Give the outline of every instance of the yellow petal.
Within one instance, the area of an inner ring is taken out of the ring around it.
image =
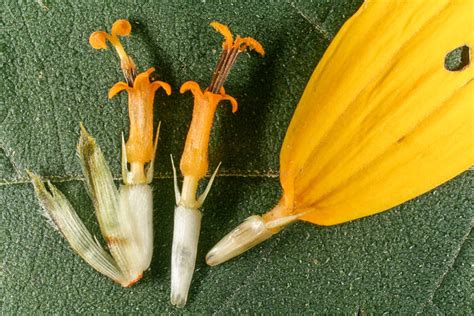
[[[474,163],[473,113],[474,95],[474,69],[472,63],[461,71],[450,72],[443,67],[446,53],[466,44],[472,49],[474,42],[474,12],[471,1],[367,1],[355,15],[345,24],[331,44],[311,77],[290,124],[281,152],[281,181],[286,197],[295,204],[296,210],[310,208],[315,210],[301,219],[323,225],[332,225],[386,210],[428,191],[459,174]]]

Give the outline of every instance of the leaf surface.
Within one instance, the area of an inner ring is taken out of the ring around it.
[[[288,2],[236,1],[222,3],[215,1],[132,3],[128,1],[81,2],[51,1],[3,1],[2,17],[6,42],[2,47],[3,77],[0,91],[3,103],[0,108],[0,220],[2,247],[2,313],[149,313],[178,311],[169,304],[170,258],[174,201],[169,154],[180,157],[191,117],[192,101],[189,95],[172,94],[170,98],[158,93],[155,102],[155,123],[162,121],[154,183],[155,213],[155,251],[151,269],[136,286],[124,289],[97,273],[72,252],[65,241],[44,220],[24,170],[29,169],[49,179],[62,190],[90,230],[100,236],[75,150],[81,120],[98,141],[116,179],[120,177],[120,134],[128,131],[127,96],[118,96],[109,102],[106,91],[122,77],[112,51],[98,52],[88,46],[88,35],[99,28],[106,29],[118,18],[129,18],[132,24],[132,35],[124,44],[142,71],[154,65],[160,80],[170,82],[174,91],[186,80],[195,80],[203,86],[208,83],[219,54],[220,37],[208,25],[214,19],[229,24],[236,33],[252,36],[264,44],[267,54],[265,58],[240,58],[225,87],[227,92],[239,101],[239,110],[232,115],[230,107],[220,107],[211,137],[210,171],[222,160],[221,171],[205,204],[197,266],[188,304],[182,312],[218,313],[245,312],[383,313],[387,312],[472,313],[472,272],[468,269],[472,258],[472,172],[467,172],[436,190],[383,214],[333,227],[317,227],[304,223],[295,224],[263,245],[224,265],[213,268],[205,266],[204,254],[228,231],[251,214],[264,212],[275,204],[281,194],[278,181],[278,160],[281,144],[295,107],[315,66],[340,26],[360,5],[360,1],[292,1]]]

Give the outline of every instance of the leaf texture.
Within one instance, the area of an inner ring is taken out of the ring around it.
[[[472,314],[472,283],[470,279],[472,256],[472,172],[467,172],[433,191],[385,213],[338,226],[316,227],[303,222],[293,225],[267,243],[222,266],[209,269],[204,262],[204,255],[219,239],[243,219],[254,213],[262,213],[277,203],[281,194],[278,177],[280,147],[295,107],[313,70],[339,28],[361,6],[361,1],[151,1],[147,2],[113,1],[2,1],[2,21],[7,45],[2,46],[3,77],[0,83],[0,170],[1,314],[133,314],[180,313],[169,304],[170,262],[174,200],[169,154],[180,157],[191,117],[192,101],[188,95],[174,94],[155,103],[155,125],[162,122],[153,184],[155,244],[151,268],[133,288],[123,289],[87,266],[45,221],[24,169],[30,169],[48,179],[63,192],[93,235],[101,236],[75,151],[81,120],[100,145],[116,183],[120,180],[121,133],[128,134],[127,98],[107,99],[107,92],[122,76],[113,52],[96,53],[87,43],[88,35],[99,28],[106,29],[115,19],[128,18],[132,24],[132,36],[123,43],[141,71],[154,65],[159,79],[170,83],[176,92],[184,81],[195,80],[203,86],[210,81],[222,38],[207,25],[214,20],[229,24],[236,33],[256,36],[268,52],[264,59],[242,57],[225,86],[226,92],[236,97],[240,106],[234,115],[227,106],[220,109],[211,135],[210,160],[212,170],[222,161],[220,172],[205,204],[194,286],[191,290],[189,303],[181,313],[226,315],[240,313],[283,314],[304,312],[319,314],[382,314],[388,312],[404,314]],[[343,80],[346,74],[342,73],[335,80]]]

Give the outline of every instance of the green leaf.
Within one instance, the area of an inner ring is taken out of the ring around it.
[[[279,200],[280,190],[278,179],[278,153],[292,113],[311,73],[330,41],[342,24],[360,6],[360,1],[235,1],[223,3],[209,0],[172,2],[86,1],[75,2],[53,1],[4,1],[1,17],[6,41],[2,45],[3,78],[1,85],[2,105],[0,109],[0,220],[2,247],[2,313],[149,313],[178,311],[169,304],[171,232],[174,201],[169,154],[180,157],[191,116],[192,98],[176,92],[186,80],[195,80],[204,86],[208,83],[219,54],[221,37],[207,25],[214,20],[229,24],[235,33],[254,37],[264,44],[267,54],[264,58],[241,56],[226,85],[226,91],[239,100],[239,111],[233,115],[229,106],[220,107],[213,130],[210,156],[211,170],[222,160],[221,171],[205,204],[197,268],[185,312],[228,314],[232,312],[283,313],[296,312],[360,314],[384,313],[473,314],[473,240],[471,234],[473,219],[472,183],[474,175],[469,171],[432,192],[385,213],[333,227],[319,227],[303,223],[295,224],[267,242],[230,262],[211,268],[205,265],[204,258],[206,251],[235,225],[251,214],[264,212]],[[155,215],[155,255],[150,270],[135,287],[124,289],[97,273],[72,252],[65,241],[45,222],[24,169],[29,169],[49,179],[63,191],[88,227],[100,236],[75,150],[79,134],[79,123],[83,122],[100,145],[116,179],[120,177],[120,135],[128,129],[126,95],[107,100],[107,90],[122,77],[113,51],[95,51],[88,46],[88,34],[98,29],[108,29],[117,18],[129,18],[134,31],[124,44],[141,70],[155,65],[160,79],[170,83],[175,91],[170,98],[158,92],[156,99],[155,122],[162,121],[154,183]]]

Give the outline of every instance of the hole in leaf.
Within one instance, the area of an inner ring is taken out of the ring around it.
[[[469,46],[465,45],[460,47],[456,48],[448,53],[445,58],[444,65],[447,70],[452,71],[458,71],[462,70],[470,64],[471,55],[470,48]]]

